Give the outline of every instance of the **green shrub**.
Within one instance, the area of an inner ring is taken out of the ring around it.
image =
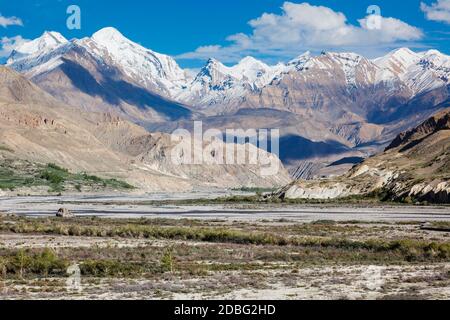
[[[65,168],[63,168],[55,164],[51,163],[49,163],[48,165],[47,163],[47,168],[50,169],[66,173],[69,173],[69,170]]]
[[[44,180],[46,180],[52,184],[60,184],[64,182],[65,180],[64,176],[61,175],[60,172],[56,172],[49,170],[45,170],[41,172],[40,178]]]
[[[173,273],[174,271],[174,258],[173,254],[174,250],[173,247],[171,247],[166,250],[165,251],[161,259],[161,265],[164,271]]]
[[[144,266],[140,264],[128,262],[124,263],[118,261],[108,260],[87,260],[82,263],[80,267],[82,275],[87,276],[99,277],[114,276],[122,276],[126,277],[132,276],[137,274],[141,274],[145,272]]]
[[[8,262],[6,258],[0,256],[0,278],[6,278]]]
[[[38,275],[42,276],[55,275],[65,275],[68,264],[64,259],[60,259],[52,250],[48,249],[35,253],[30,253],[29,251],[21,249],[17,251],[14,255],[8,257],[4,257],[1,261],[0,267],[5,275],[10,274],[14,274],[22,278],[26,277],[28,275]]]
[[[32,260],[31,271],[34,274],[40,274],[46,276],[50,274],[63,274],[67,268],[68,263],[58,258],[54,251],[49,249],[45,249],[42,253],[35,255]]]

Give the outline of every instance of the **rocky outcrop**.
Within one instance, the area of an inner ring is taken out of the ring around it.
[[[66,208],[60,208],[56,214],[56,217],[61,218],[73,218],[75,217],[73,213],[69,210]]]
[[[413,186],[408,196],[413,199],[417,199],[420,201],[426,201],[432,203],[450,203],[450,182],[443,182],[438,181],[429,184],[425,183],[419,184]]]
[[[296,184],[291,187],[287,191],[284,195],[285,198],[292,199],[320,199],[318,200],[334,199],[342,197],[346,197],[352,194],[352,190],[350,186],[343,183],[337,183],[333,185],[327,185],[323,186],[317,185],[309,186],[304,186],[300,184]]]
[[[313,180],[319,170],[324,166],[320,164],[308,161],[301,161],[297,167],[291,170],[291,176],[292,176],[294,180]]]

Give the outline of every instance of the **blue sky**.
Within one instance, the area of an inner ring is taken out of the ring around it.
[[[408,46],[417,50],[434,48],[450,55],[450,0],[367,1],[363,0],[311,0],[286,2],[275,0],[183,0],[147,1],[138,0],[116,1],[94,0],[0,0],[0,23],[1,55],[5,56],[14,45],[14,39],[34,39],[47,30],[60,32],[67,38],[79,38],[90,35],[102,27],[113,26],[129,38],[153,50],[175,56],[182,66],[196,68],[203,64],[207,57],[212,56],[230,64],[249,54],[270,62],[285,61],[307,50],[318,51],[323,50],[354,51],[373,57],[400,46]],[[382,18],[395,18],[383,20],[383,29],[375,32],[366,30],[360,20],[367,16],[367,10],[370,5],[379,5]],[[80,5],[82,26],[81,30],[68,30],[66,26],[66,8],[72,4]]]

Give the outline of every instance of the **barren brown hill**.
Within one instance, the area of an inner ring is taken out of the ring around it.
[[[443,111],[438,113],[429,119],[419,126],[413,129],[406,132],[402,133],[387,147],[386,151],[411,143],[418,143],[424,139],[428,136],[442,130],[450,130],[450,114],[447,109]]]
[[[289,181],[288,175],[282,166],[278,176],[264,177],[260,174],[260,167],[243,165],[229,166],[223,165],[169,166],[171,145],[167,144],[171,136],[148,133],[145,129],[111,114],[83,113],[56,100],[16,72],[4,67],[0,67],[0,147],[0,161],[8,159],[21,159],[41,164],[54,163],[75,172],[84,172],[107,178],[118,178],[126,181],[142,191],[183,191],[195,188],[208,187],[236,188],[246,186],[272,187],[281,185]],[[156,155],[154,153],[162,149],[167,152]],[[280,161],[274,157],[272,161]]]
[[[449,124],[450,114],[450,107],[432,117],[414,129],[399,135],[385,152],[370,158],[352,169],[348,174],[334,179],[308,182],[299,181],[281,190],[281,197],[291,198],[322,199],[342,198],[357,195],[362,196],[376,193],[386,200],[417,201],[427,201],[435,203],[450,203],[450,128]]]

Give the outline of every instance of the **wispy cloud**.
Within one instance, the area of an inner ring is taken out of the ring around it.
[[[10,37],[2,37],[0,40],[0,58],[4,58],[9,56],[13,50],[25,43],[29,41],[30,40],[24,39],[22,36],[18,35],[20,36]]]
[[[421,5],[421,10],[424,12],[427,19],[432,21],[443,22],[449,24],[450,24],[450,0],[439,0],[436,2],[431,4],[431,6],[428,5],[422,2]]]
[[[349,23],[344,14],[323,6],[315,6],[308,3],[297,4],[290,2],[284,2],[281,14],[266,13],[248,23],[253,28],[250,34],[239,33],[228,37],[229,45],[210,45],[199,47],[195,51],[182,54],[176,58],[181,59],[206,59],[210,57],[214,57],[225,62],[234,62],[247,55],[260,56],[277,59],[282,59],[295,56],[306,50],[339,49],[337,50],[358,49],[366,53],[371,50],[378,53],[381,47],[392,47],[402,43],[418,41],[423,38],[423,33],[420,29],[410,25],[398,19],[369,15],[359,20],[357,25]],[[378,18],[376,28],[370,24]]]
[[[16,17],[4,17],[0,12],[0,26],[5,28],[9,26],[23,26],[23,23],[21,19]]]

